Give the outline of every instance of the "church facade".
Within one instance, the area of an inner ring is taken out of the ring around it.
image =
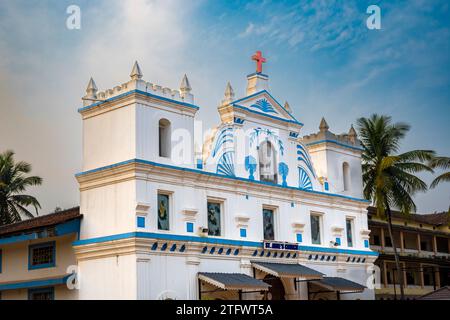
[[[78,238],[71,245],[76,262],[79,287],[72,295],[76,299],[374,299],[374,292],[370,285],[376,253],[370,250],[367,211],[368,203],[362,196],[361,147],[352,126],[347,134],[335,135],[323,118],[317,134],[302,135],[302,124],[294,115],[288,103],[281,104],[269,90],[269,76],[263,73],[262,64],[265,60],[259,51],[252,57],[257,63],[256,72],[248,75],[245,97],[236,97],[229,82],[218,108],[220,123],[205,136],[196,127],[196,120],[201,110],[195,103],[189,80],[185,75],[178,91],[145,81],[140,67],[136,62],[132,69],[130,81],[101,92],[91,78],[84,98],[84,105],[79,110],[83,123],[83,170],[75,176],[79,184],[81,221]]]

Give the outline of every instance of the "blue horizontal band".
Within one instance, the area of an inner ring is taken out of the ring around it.
[[[21,282],[12,283],[4,284],[0,284],[0,291],[13,290],[30,288],[43,287],[66,284],[67,280],[71,275],[65,275],[67,276],[57,278],[41,280],[36,280]]]
[[[139,94],[165,101],[177,104],[183,106],[192,108],[197,110],[200,108],[197,106],[189,103],[183,102],[168,98],[157,95],[147,92],[140,90],[135,89],[113,97],[106,99],[103,101],[97,102],[88,106],[83,107],[78,109],[79,114],[80,113],[85,111],[96,107],[105,103],[113,101],[127,96],[133,94]]]
[[[215,245],[222,245],[241,246],[248,247],[263,248],[263,242],[237,240],[218,238],[213,238],[193,236],[170,234],[166,234],[146,232],[130,232],[128,233],[118,234],[114,235],[80,240],[73,242],[73,246],[78,246],[105,242],[133,238],[139,238],[160,240],[205,243]],[[309,251],[333,253],[341,253],[359,255],[377,256],[378,252],[371,251],[344,249],[328,248],[298,245],[299,251]]]
[[[351,146],[344,143],[339,142],[335,140],[319,140],[321,141],[310,142],[312,143],[308,143],[305,145],[310,146],[325,143],[332,143],[342,147],[351,149],[361,151],[365,150],[363,148]]]
[[[228,179],[263,185],[292,190],[300,190],[304,192],[321,195],[328,197],[335,197],[350,200],[367,203],[371,202],[364,199],[347,196],[343,195],[328,193],[312,190],[304,189],[297,187],[279,185],[274,183],[268,182],[263,181],[251,180],[247,178],[229,176],[195,169],[163,164],[146,160],[138,159],[131,159],[129,160],[106,166],[82,172],[74,175],[78,177],[114,168],[131,163],[138,163],[176,170],[206,175]]]

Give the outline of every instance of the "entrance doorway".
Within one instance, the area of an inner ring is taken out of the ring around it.
[[[268,293],[267,298],[269,300],[285,300],[285,290],[282,281],[278,278],[275,277],[271,275],[267,275],[263,280],[264,282],[269,284],[271,286]]]

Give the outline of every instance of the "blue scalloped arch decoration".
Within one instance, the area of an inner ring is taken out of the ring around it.
[[[297,160],[304,163],[312,174],[313,176],[314,178],[315,176],[315,174],[313,166],[308,152],[302,145],[298,144],[297,147]]]
[[[259,139],[257,138],[263,134],[267,135],[266,136],[266,139],[273,139],[273,140],[278,146],[279,151],[282,156],[284,155],[284,146],[283,142],[275,132],[269,129],[265,129],[258,127],[253,129],[253,130],[249,135],[250,147]]]
[[[277,113],[273,107],[267,100],[268,99],[262,98],[264,99],[257,100],[253,105],[252,103],[251,107],[256,108],[264,112],[269,113]]]
[[[234,152],[232,151],[228,151],[230,152],[225,152],[220,158],[217,165],[216,173],[219,174],[235,177],[234,162]]]
[[[233,128],[229,127],[222,129],[218,136],[217,137],[215,146],[213,150],[212,155],[214,157],[222,146],[226,143],[233,143],[234,141],[234,139]]]
[[[312,191],[313,189],[312,183],[310,178],[304,168],[300,167],[299,168],[299,188]]]

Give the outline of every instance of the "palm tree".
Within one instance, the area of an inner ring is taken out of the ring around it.
[[[21,221],[23,217],[33,218],[33,214],[27,209],[28,205],[34,207],[37,216],[40,205],[36,198],[32,196],[24,194],[23,193],[27,187],[42,184],[42,179],[37,176],[26,176],[31,170],[31,165],[22,161],[15,163],[14,158],[14,152],[8,150],[0,155],[0,225],[4,225]]]
[[[450,169],[450,157],[434,157],[430,162],[430,167],[435,168],[440,168],[444,170]],[[450,171],[448,171],[443,173],[434,179],[430,186],[431,188],[435,188],[436,186],[442,182],[450,182]]]
[[[388,223],[388,230],[394,252],[397,274],[400,284],[401,299],[404,300],[403,273],[400,267],[399,259],[392,231],[392,217],[391,208],[395,208],[405,215],[417,209],[412,197],[416,192],[427,190],[427,184],[414,174],[423,171],[432,171],[432,169],[423,163],[433,158],[435,152],[428,150],[415,150],[399,154],[400,141],[410,129],[409,125],[402,123],[392,123],[391,117],[374,114],[369,118],[361,118],[357,120],[359,134],[363,148],[362,163],[364,190],[364,196],[376,206],[378,216],[386,218]]]

